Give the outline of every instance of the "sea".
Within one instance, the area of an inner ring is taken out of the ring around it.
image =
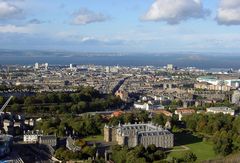
[[[141,54],[117,55],[112,54],[112,55],[97,54],[81,55],[73,54],[75,55],[60,55],[48,53],[43,55],[17,55],[17,53],[13,55],[9,55],[8,53],[0,53],[0,65],[32,65],[37,62],[40,63],[47,63],[51,65],[67,65],[71,64],[84,65],[94,64],[92,65],[116,66],[116,65],[123,66],[154,66],[158,67],[164,66],[167,64],[172,64],[178,67],[195,67],[203,69],[219,68],[228,69],[232,68],[233,69],[240,69],[240,55],[215,55],[183,54],[145,54],[147,55]]]

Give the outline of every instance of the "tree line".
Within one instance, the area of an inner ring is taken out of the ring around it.
[[[76,91],[78,92],[70,93],[59,92],[55,93],[39,93],[34,96],[20,97],[14,97],[9,104],[11,106],[6,110],[13,112],[19,112],[17,113],[23,112],[31,114],[40,113],[51,113],[55,114],[57,113],[61,114],[66,112],[75,114],[79,114],[87,112],[96,111],[102,111],[115,108],[121,107],[123,103],[120,98],[116,97],[112,95],[105,95],[101,94],[96,90],[91,87],[81,87]],[[2,105],[6,99],[0,96],[0,105]]]
[[[225,115],[221,113],[219,114],[195,114],[184,118],[184,121],[186,124],[187,129],[197,133],[202,134],[205,136],[203,137],[208,137],[210,140],[214,142],[214,151],[218,154],[226,156],[236,151],[240,151],[240,117],[234,117],[229,115]]]

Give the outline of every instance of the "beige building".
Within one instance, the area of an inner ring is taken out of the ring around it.
[[[233,109],[226,107],[211,107],[206,109],[207,111],[208,112],[216,114],[219,113],[228,114],[234,116],[235,115],[235,111]]]
[[[127,92],[122,90],[118,90],[115,94],[115,96],[119,97],[121,100],[126,101],[128,100],[128,93]]]
[[[218,84],[216,85],[210,84],[206,82],[202,82],[194,84],[194,88],[199,89],[207,90],[220,91],[229,91],[231,90],[231,86],[225,85],[218,85]]]
[[[195,113],[195,110],[192,109],[183,108],[175,110],[175,114],[179,116],[179,121],[181,121],[184,116],[186,116],[191,115]]]
[[[112,127],[105,125],[104,130],[104,140],[107,142],[115,142],[120,145],[125,145],[129,147],[134,147],[140,144],[141,144],[145,147],[152,144],[156,145],[156,147],[167,148],[172,148],[174,145],[174,135],[169,131],[165,129],[160,126],[156,126],[152,124],[127,124],[123,125],[119,124],[118,126]]]

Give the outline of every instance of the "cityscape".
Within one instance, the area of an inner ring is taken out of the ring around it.
[[[129,1],[105,0],[77,0],[53,0],[49,1],[45,0],[38,1],[30,0],[0,0],[0,163],[194,163],[240,163],[240,27],[240,0],[153,0],[145,1],[133,0]]]
[[[240,111],[240,78],[240,70],[229,69],[228,71],[210,71],[191,67],[181,68],[171,64],[162,67],[146,66],[135,67],[88,65],[82,65],[72,64],[60,66],[51,65],[47,63],[36,63],[32,65],[2,65],[0,71],[1,76],[0,80],[1,123],[1,157],[11,162],[47,162],[78,161],[102,162],[123,159],[118,155],[136,150],[154,150],[153,157],[147,156],[137,159],[146,159],[149,163],[155,160],[180,161],[188,158],[201,161],[217,158],[221,159],[237,150],[239,120],[238,116]],[[206,155],[197,150],[199,145],[209,151]],[[219,143],[225,139],[229,139],[227,144]],[[227,130],[232,131],[227,134]]]

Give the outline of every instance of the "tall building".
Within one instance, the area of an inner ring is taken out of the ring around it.
[[[106,72],[106,73],[110,73],[110,67],[108,66],[105,68]]]
[[[35,67],[33,68],[38,69],[39,69],[39,64],[37,63],[35,63]]]
[[[48,63],[45,63],[44,65],[45,67],[46,72],[48,69]]]
[[[167,64],[167,70],[168,70],[172,71],[174,68],[173,64]]]
[[[235,90],[237,91],[234,91],[232,96],[232,100],[231,100],[233,104],[240,104],[240,91],[239,90]]]
[[[150,123],[146,124],[142,123],[138,124],[127,124],[123,125],[119,124],[119,125],[114,127],[105,125],[104,130],[104,140],[107,142],[115,142],[120,145],[125,145],[129,147],[134,147],[140,144],[141,144],[145,147],[149,146],[149,145],[153,144],[157,147],[166,148],[172,148],[174,145],[174,136],[171,132],[166,129],[165,129],[160,126],[156,126]]]

